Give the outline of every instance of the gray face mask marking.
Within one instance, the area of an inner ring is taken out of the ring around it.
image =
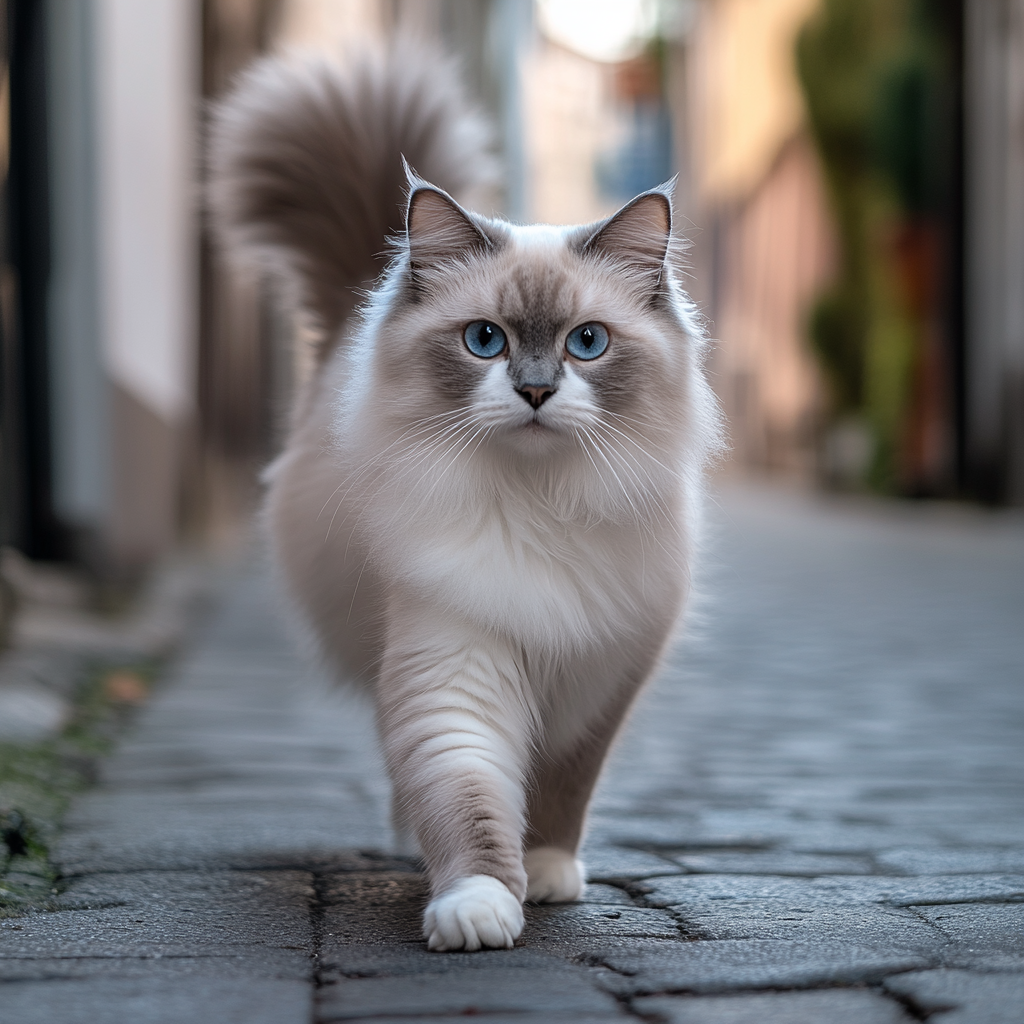
[[[532,273],[522,270],[511,279],[501,295],[502,311],[514,334],[510,340],[508,372],[515,390],[536,409],[557,390],[564,373],[563,335],[566,320],[571,314],[570,282],[560,274]]]

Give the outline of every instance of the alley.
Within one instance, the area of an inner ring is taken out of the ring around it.
[[[0,1021],[27,1024],[284,1024],[369,1020],[593,1021],[635,1019],[693,1024],[892,1024],[927,1018],[940,1024],[1017,1024],[1024,1001],[1024,524],[1018,514],[814,496],[731,483],[716,498],[686,637],[638,707],[604,775],[584,855],[592,880],[582,904],[528,909],[528,926],[515,950],[468,954],[428,954],[418,932],[425,887],[413,863],[388,855],[386,791],[368,711],[328,686],[297,652],[259,560],[226,578],[220,607],[169,671],[156,697],[69,816],[57,855],[65,883],[58,910],[0,922]]]

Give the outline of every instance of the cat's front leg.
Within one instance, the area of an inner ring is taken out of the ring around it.
[[[559,710],[562,718],[574,722],[576,736],[555,746],[543,742],[535,760],[529,787],[525,864],[528,875],[528,899],[532,902],[566,902],[578,899],[582,894],[586,879],[585,868],[576,855],[582,839],[588,804],[610,745],[635,695],[652,668],[653,657],[633,654],[624,665],[606,657],[586,669],[593,690],[609,695],[600,704],[591,698],[590,706],[583,709],[573,702],[564,703]]]
[[[424,933],[430,949],[439,951],[511,946],[523,927],[522,903],[527,890],[521,850],[525,825],[524,769],[531,740],[533,715],[520,669],[509,646],[472,628],[404,608],[394,616],[379,683],[378,713],[387,762],[400,811],[415,831],[429,871],[433,896],[424,914]]]

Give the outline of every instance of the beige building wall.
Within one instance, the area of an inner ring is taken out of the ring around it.
[[[822,391],[818,369],[806,342],[806,313],[822,285],[830,278],[835,249],[824,203],[817,160],[805,136],[797,134],[778,154],[774,163],[742,205],[723,215],[720,228],[719,303],[713,330],[718,340],[714,364],[715,380],[728,418],[735,462],[805,475],[813,473],[816,429],[820,420]]]
[[[195,175],[200,29],[198,6],[178,0],[96,0],[95,10],[99,299],[99,320],[104,364],[111,384],[111,498],[105,532],[114,563],[127,570],[152,560],[177,540],[183,438],[194,414],[196,271]]]
[[[593,171],[596,155],[613,147],[619,133],[611,87],[611,67],[578,54],[539,35],[523,67],[524,124],[528,174],[528,216],[531,221],[556,224],[585,223],[613,213],[617,203],[600,196]]]
[[[823,399],[822,380],[807,339],[807,318],[816,294],[833,273],[835,254],[832,224],[817,158],[805,128],[802,102],[793,56],[797,32],[816,7],[818,0],[705,0],[686,45],[690,170],[695,234],[696,291],[709,314],[714,338],[713,376],[729,421],[734,464],[810,475],[814,471],[816,435]]]
[[[316,50],[337,54],[354,39],[369,36],[381,36],[386,28],[387,11],[380,0],[282,0],[276,35],[276,47],[282,49]],[[432,6],[429,0],[425,0],[423,7]]]
[[[694,183],[699,201],[709,204],[741,200],[752,193],[769,172],[781,148],[803,125],[803,104],[795,72],[793,53],[797,31],[819,5],[819,0],[703,0],[689,41],[691,122]]]

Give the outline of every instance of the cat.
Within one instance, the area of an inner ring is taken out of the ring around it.
[[[279,275],[322,331],[317,372],[296,401],[289,440],[267,473],[266,517],[272,550],[288,593],[338,675],[361,683],[371,694],[391,782],[396,832],[414,835],[429,874],[431,897],[424,914],[424,935],[432,951],[511,947],[523,929],[523,901],[574,901],[586,882],[577,854],[595,781],[618,727],[670,642],[687,596],[699,527],[706,464],[719,442],[719,414],[703,371],[704,336],[698,313],[679,285],[669,185],[643,193],[606,220],[578,227],[522,226],[470,212],[453,197],[485,184],[492,168],[485,132],[463,97],[453,69],[423,47],[400,42],[337,64],[322,58],[267,57],[248,70],[211,117],[210,207],[229,256]]]

